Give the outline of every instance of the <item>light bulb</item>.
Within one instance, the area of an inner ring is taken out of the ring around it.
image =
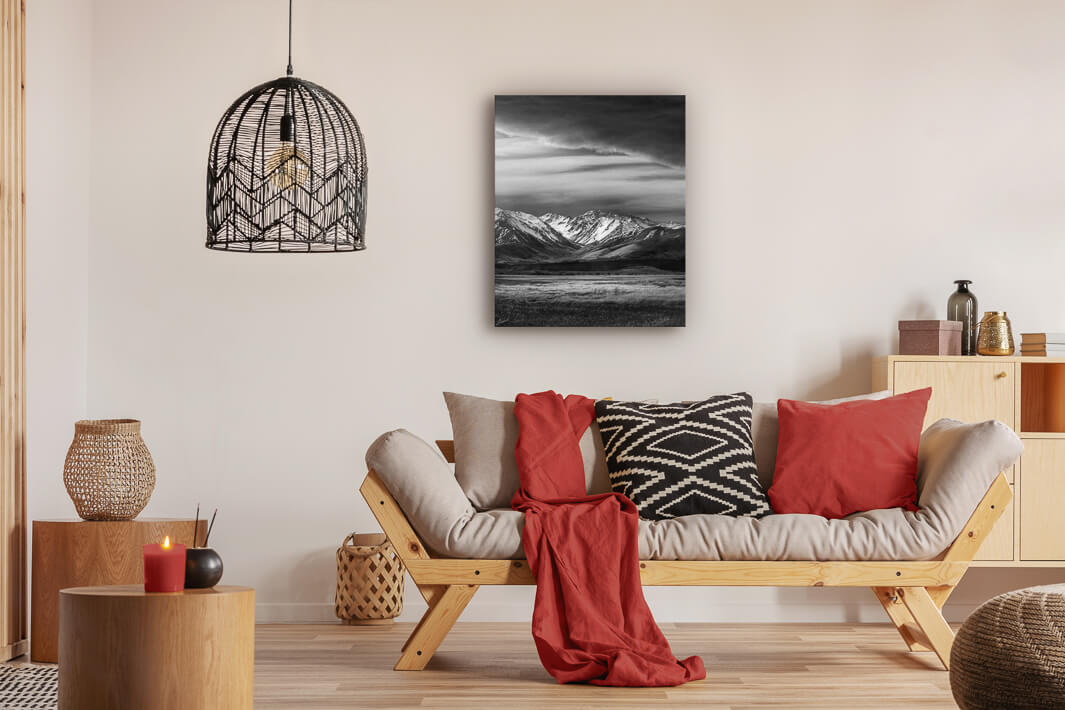
[[[305,185],[308,181],[310,172],[306,156],[300,151],[296,149],[293,142],[282,140],[280,145],[271,155],[266,164],[266,169],[271,175],[270,179],[278,190],[285,190],[296,184]]]

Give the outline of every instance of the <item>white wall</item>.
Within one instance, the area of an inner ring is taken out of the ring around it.
[[[220,510],[214,541],[226,560],[226,581],[256,586],[261,620],[330,618],[336,546],[347,532],[377,529],[356,490],[364,471],[361,455],[378,433],[401,425],[428,438],[448,435],[442,388],[500,397],[538,389],[670,399],[746,388],[758,398],[840,396],[868,390],[871,357],[893,351],[897,319],[942,317],[953,278],[971,278],[982,308],[1009,310],[1017,330],[1063,328],[1065,229],[1065,56],[1061,52],[1065,5],[1055,2],[652,1],[307,0],[297,3],[294,45],[296,73],[329,87],[348,103],[366,134],[370,165],[369,249],[364,253],[311,257],[220,254],[204,249],[204,171],[209,135],[225,107],[246,88],[284,72],[284,0],[188,1],[94,0],[92,28],[91,238],[89,243],[88,414],[140,417],[159,472],[148,515],[191,515],[197,501]],[[681,92],[688,96],[688,327],[676,330],[493,329],[491,316],[492,98],[496,92]],[[649,591],[660,619],[881,619],[867,590],[702,590]],[[955,615],[990,594],[1061,574],[977,570],[959,593]],[[488,589],[464,618],[528,618],[532,590]],[[73,510],[60,489],[39,485],[37,512],[68,516]],[[421,606],[411,590],[408,617]]]
[[[88,262],[90,185],[89,164],[91,133],[91,9],[89,1],[68,2],[33,1],[26,3],[27,25],[27,390],[27,506],[31,519],[74,514],[62,482],[63,459],[73,436],[73,422],[86,415],[88,375]]]

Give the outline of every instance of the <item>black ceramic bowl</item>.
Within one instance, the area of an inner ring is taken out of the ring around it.
[[[213,548],[189,547],[186,551],[185,589],[209,588],[215,586],[221,579],[223,572],[223,565],[221,557]]]

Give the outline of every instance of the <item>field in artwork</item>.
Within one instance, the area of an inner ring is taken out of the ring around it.
[[[603,326],[659,327],[684,325],[684,304],[685,278],[683,273],[641,270],[633,273],[544,273],[538,274],[497,272],[495,289],[496,323],[501,326],[524,326],[549,324],[555,326],[580,326],[592,323]]]

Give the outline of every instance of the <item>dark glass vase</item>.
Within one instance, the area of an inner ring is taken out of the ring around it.
[[[961,349],[961,355],[977,355],[978,306],[976,296],[967,288],[972,282],[968,280],[956,280],[957,290],[948,297],[947,312],[947,319],[962,322]]]

